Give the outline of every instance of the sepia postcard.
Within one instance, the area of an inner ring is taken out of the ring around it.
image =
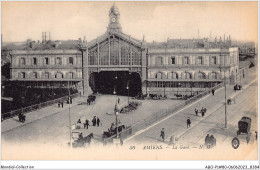
[[[101,2],[85,1],[74,2],[70,1],[60,2],[40,1],[14,2],[1,1],[1,160],[208,160],[258,160],[258,13],[258,1],[197,2],[161,1],[105,1]],[[259,169],[259,165],[253,165],[242,168]],[[207,169],[216,169],[216,167],[203,167]]]

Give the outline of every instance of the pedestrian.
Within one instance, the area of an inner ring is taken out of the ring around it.
[[[196,105],[195,109],[195,113],[197,117],[198,115],[198,109]]]
[[[243,72],[243,78],[245,78],[245,74]]]
[[[212,89],[212,95],[214,96],[215,91],[216,90]]]
[[[87,118],[85,121],[84,128],[84,130],[86,126],[88,130],[89,122]]]
[[[96,116],[94,116],[92,120],[93,126],[96,126]]]
[[[58,108],[60,108],[60,102],[58,102]]]
[[[111,132],[114,128],[114,123],[112,121],[111,126],[109,131]]]
[[[205,110],[202,106],[201,113],[202,113],[202,117],[204,117],[205,113]]]
[[[61,103],[62,109],[63,107],[63,100]]]
[[[97,125],[98,127],[101,123],[100,119],[97,117],[96,121],[97,119]]]
[[[118,105],[120,102],[120,98],[118,98]]]
[[[164,128],[162,128],[160,136],[163,140],[164,143],[165,135]]]
[[[188,116],[187,123],[187,128],[189,128],[191,124],[190,116],[189,118]]]

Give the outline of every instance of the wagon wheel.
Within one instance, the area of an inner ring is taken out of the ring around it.
[[[209,142],[207,145],[208,150],[209,149],[211,148],[211,144]]]
[[[238,139],[239,138],[234,137],[232,140],[232,146],[235,150],[236,149],[239,147],[240,143]]]

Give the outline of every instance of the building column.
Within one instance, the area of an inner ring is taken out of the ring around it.
[[[142,48],[141,56],[142,60],[141,67],[142,65],[141,70],[141,76],[142,92],[143,94],[147,94],[147,82],[146,80],[148,75],[147,70],[147,60],[148,62],[147,55],[147,50],[145,47],[143,50]]]
[[[108,56],[108,65],[110,65],[110,56],[111,58],[110,54],[111,48],[110,50],[111,46],[110,43],[111,43],[110,39],[110,35],[109,34],[108,41],[109,42],[108,47],[109,47],[108,52],[109,53]]]
[[[82,82],[83,86],[83,94],[84,96],[88,96],[89,92],[90,94],[89,80],[88,59],[88,48],[85,49],[81,52],[83,52],[82,57],[82,74],[83,84]]]
[[[119,43],[118,42],[118,47],[119,49],[118,48],[119,56],[119,64],[117,65],[121,65],[121,42],[119,37],[118,41]]]

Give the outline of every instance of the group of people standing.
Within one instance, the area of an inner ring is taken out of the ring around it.
[[[202,117],[204,117],[204,116],[206,112],[206,108],[202,107],[200,112],[201,112]],[[197,105],[195,108],[195,113],[197,117],[199,112]]]
[[[92,120],[92,125],[94,126],[98,125],[96,126],[102,126],[102,124],[99,118],[95,116],[94,116]],[[84,129],[87,128],[88,130],[89,125],[90,127],[89,121],[90,120],[86,119],[84,125]],[[78,119],[77,123],[80,124],[81,123],[81,119]]]
[[[63,101],[59,101],[58,104],[59,109],[61,105],[62,109],[63,107]]]
[[[98,125],[96,126],[102,126],[102,124],[99,118],[95,116],[94,116],[92,120],[93,127],[94,126]]]

